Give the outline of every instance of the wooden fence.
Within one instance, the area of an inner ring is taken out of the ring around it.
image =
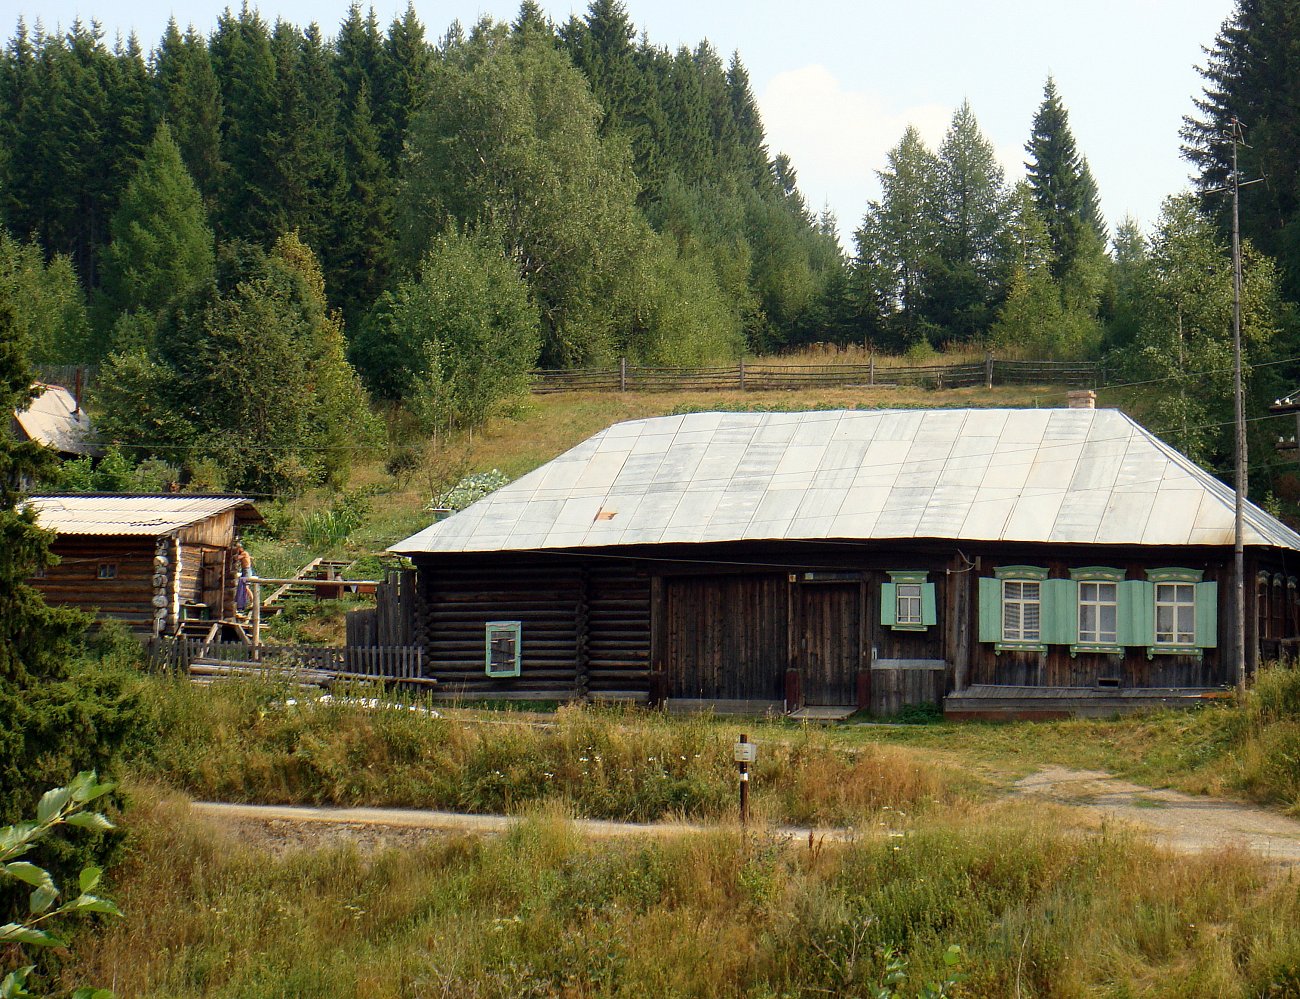
[[[533,392],[541,394],[584,391],[752,391],[843,387],[847,388],[907,385],[940,389],[1003,385],[1050,384],[1073,388],[1095,388],[1105,384],[1105,366],[1094,362],[1001,360],[991,356],[980,362],[906,366],[877,365],[873,359],[865,363],[787,365],[774,363],[744,362],[729,366],[695,367],[654,367],[631,365],[624,360],[616,367],[601,369],[535,369]]]
[[[347,678],[383,678],[397,680],[416,680],[424,678],[424,657],[422,648],[408,646],[336,647],[278,646],[207,642],[199,639],[177,638],[153,638],[146,643],[147,655],[154,667],[185,673],[197,665],[243,667],[248,671],[264,670],[270,673],[325,673]]]
[[[389,571],[376,589],[376,607],[348,612],[345,618],[347,647],[360,649],[379,646],[398,647],[414,645],[414,625],[416,574],[413,569]]]
[[[97,367],[84,365],[38,365],[33,368],[36,379],[46,384],[60,385],[75,393],[79,390],[83,392],[94,382],[98,372]]]

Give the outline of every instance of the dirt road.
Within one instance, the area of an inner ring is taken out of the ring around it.
[[[1300,864],[1300,822],[1258,807],[1223,799],[1193,796],[1170,790],[1156,790],[1129,783],[1106,773],[1048,767],[1015,783],[1015,795],[1046,800],[1076,808],[1085,825],[1116,820],[1139,827],[1161,843],[1186,852],[1198,852],[1234,846],[1243,847],[1267,859],[1286,865]]]
[[[1107,773],[1047,767],[1015,783],[1013,796],[1048,801],[1071,808],[1066,824],[1080,830],[1095,829],[1105,821],[1130,824],[1166,846],[1190,853],[1239,846],[1281,865],[1300,865],[1300,821],[1240,802],[1152,789],[1123,781]],[[499,815],[478,815],[416,809],[279,806],[193,802],[193,812],[219,821],[224,827],[275,852],[345,840],[367,847],[408,844],[435,835],[462,834],[490,835],[505,832],[516,819]],[[598,838],[691,835],[717,828],[707,824],[673,823],[628,823],[583,819],[574,821],[581,833]],[[781,827],[770,831],[800,842],[812,836],[834,841],[862,835],[888,835],[889,830],[877,827],[870,834],[848,830]]]

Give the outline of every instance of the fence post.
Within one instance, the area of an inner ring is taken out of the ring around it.
[[[620,392],[625,392],[626,388],[627,366],[625,357],[620,357],[620,379],[619,388]]]
[[[985,364],[985,386],[987,390],[993,388],[994,376],[994,359],[991,351],[986,351]]]
[[[869,356],[869,385],[874,386],[875,382],[875,366],[874,349]]]
[[[743,392],[746,390],[746,382],[745,363],[743,357],[739,361],[738,373],[739,381],[739,390]]]

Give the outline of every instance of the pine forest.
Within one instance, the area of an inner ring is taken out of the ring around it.
[[[500,401],[527,389],[531,370],[617,364],[704,365],[834,343],[923,358],[943,349],[1012,350],[1028,358],[1102,360],[1126,381],[1153,383],[1162,428],[1190,455],[1215,469],[1226,462],[1232,277],[1224,184],[1232,165],[1223,130],[1233,117],[1254,123],[1242,173],[1271,179],[1244,207],[1244,317],[1253,408],[1286,391],[1300,374],[1300,245],[1294,183],[1300,112],[1292,90],[1300,26],[1283,3],[1241,0],[1207,54],[1183,138],[1199,191],[1171,192],[1157,220],[1106,225],[1097,184],[1071,130],[1067,100],[1049,75],[1024,141],[1024,174],[1008,176],[968,101],[959,106],[935,149],[909,126],[879,169],[880,195],[850,221],[813,209],[801,194],[794,162],[769,145],[744,62],[704,41],[672,51],[641,33],[619,0],[594,0],[584,15],[556,24],[526,0],[512,22],[453,23],[435,40],[411,8],[387,26],[356,4],[335,31],[268,20],[251,7],[225,11],[209,35],[170,22],[152,48],[133,36],[110,46],[94,21],[54,33],[19,21],[0,58],[0,296],[25,303],[15,316],[29,364],[94,367],[96,419],[132,462],[159,461],[187,483],[288,492],[344,477],[352,455],[383,440],[383,415],[398,412],[420,435],[447,435],[476,428]]]

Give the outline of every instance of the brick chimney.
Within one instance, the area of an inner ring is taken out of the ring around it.
[[[1095,409],[1096,394],[1094,390],[1087,389],[1081,390],[1072,390],[1068,392],[1068,407],[1071,409]]]

